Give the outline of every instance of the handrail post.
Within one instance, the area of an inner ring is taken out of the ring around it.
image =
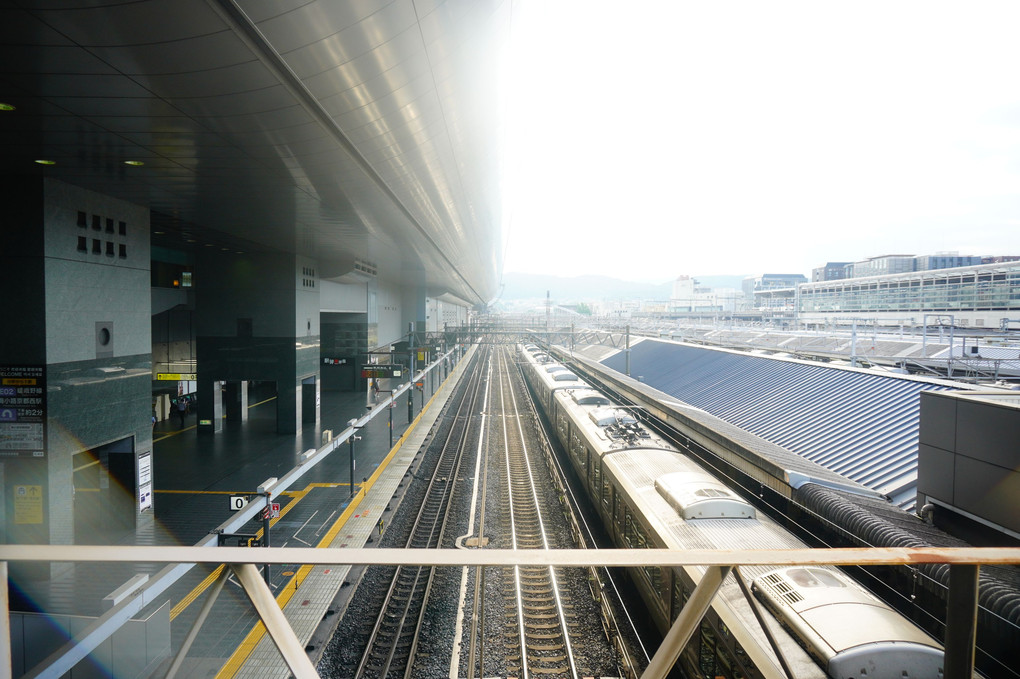
[[[973,676],[979,587],[979,565],[951,564],[947,605],[944,669],[944,679],[969,679]]]

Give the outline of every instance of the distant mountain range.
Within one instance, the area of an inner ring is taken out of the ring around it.
[[[566,278],[555,276],[518,273],[504,273],[503,286],[498,302],[544,299],[548,291],[554,302],[561,303],[607,300],[668,300],[672,290],[673,279],[659,284],[635,283],[605,276],[591,275]],[[694,276],[701,285],[713,288],[740,288],[744,275]]]

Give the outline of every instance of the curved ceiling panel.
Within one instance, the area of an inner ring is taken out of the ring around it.
[[[497,59],[509,32],[509,3],[498,0],[457,0],[448,2],[382,1],[152,0],[148,2],[50,2],[0,3],[0,97],[17,108],[0,116],[4,172],[40,172],[151,207],[157,223],[178,222],[211,238],[227,238],[319,259],[322,270],[341,276],[356,257],[377,263],[380,277],[424,283],[432,295],[449,293],[471,302],[485,302],[496,292],[500,220]],[[32,163],[43,156],[58,163],[43,170]],[[125,167],[124,160],[143,160],[144,167]]]

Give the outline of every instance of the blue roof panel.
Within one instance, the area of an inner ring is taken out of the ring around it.
[[[890,496],[897,505],[912,510],[916,493],[918,435],[920,392],[924,390],[954,390],[951,385],[897,375],[880,375],[859,370],[753,355],[732,351],[647,339],[631,346],[631,376],[641,376],[642,382],[855,481]],[[625,368],[625,356],[620,352],[604,360],[603,365],[622,372]]]

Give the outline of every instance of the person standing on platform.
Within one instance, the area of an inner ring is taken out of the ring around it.
[[[185,419],[187,412],[187,403],[184,397],[181,396],[177,398],[176,409],[177,413],[180,418],[181,426],[183,428],[185,423]]]

